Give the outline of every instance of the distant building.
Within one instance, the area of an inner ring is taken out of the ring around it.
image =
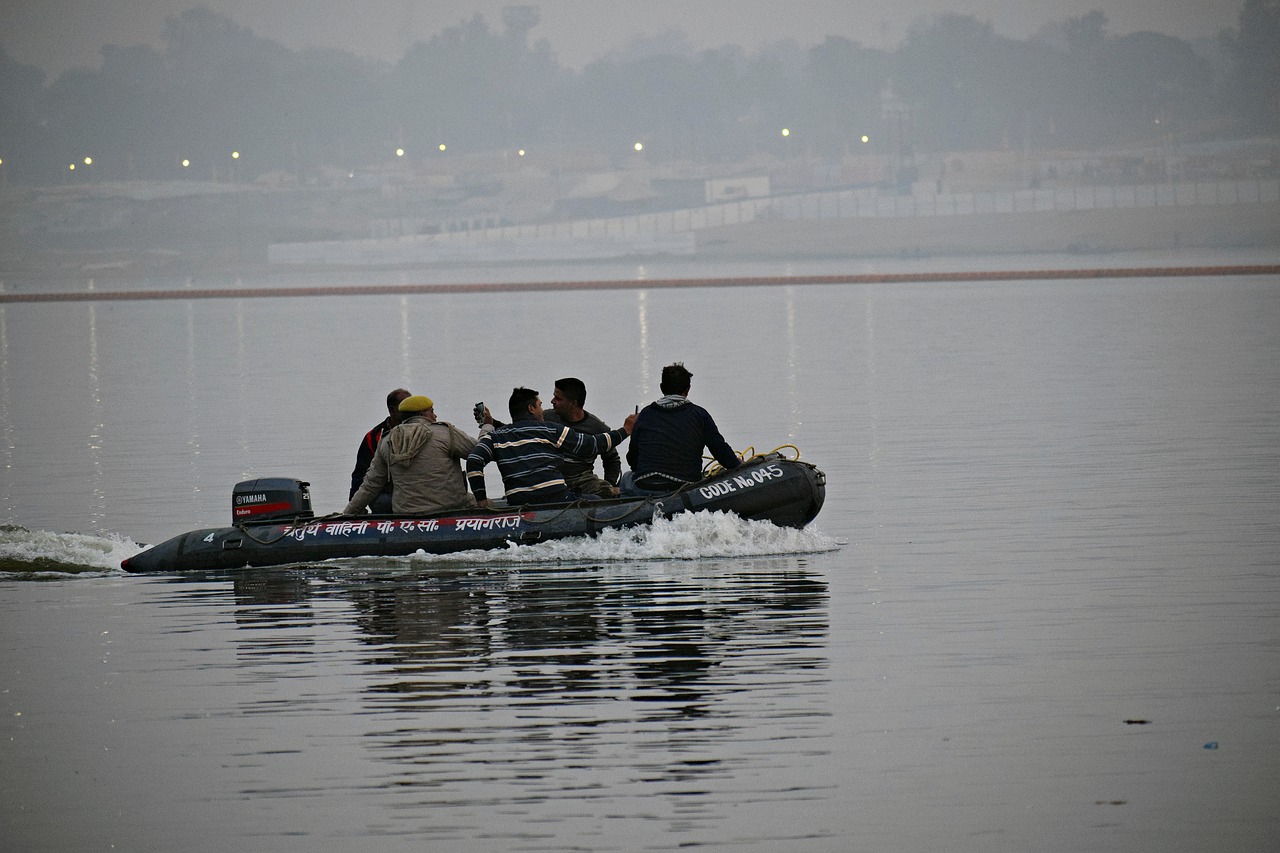
[[[728,178],[712,179],[705,182],[704,203],[708,204],[752,198],[768,197],[772,194],[770,177],[766,175],[745,175]]]

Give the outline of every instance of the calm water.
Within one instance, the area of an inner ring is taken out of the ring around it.
[[[1280,279],[1227,279],[774,288],[0,306],[0,522],[0,558],[13,572],[0,580],[0,850],[636,851],[702,847],[738,851],[1268,850],[1280,827]],[[465,425],[477,399],[501,408],[514,383],[549,392],[554,378],[574,373],[588,383],[588,408],[612,423],[656,396],[660,366],[676,359],[694,371],[693,397],[711,410],[735,448],[794,445],[829,474],[828,502],[814,529],[789,533],[716,518],[680,519],[644,533],[473,557],[362,561],[216,575],[132,578],[110,569],[143,543],[230,519],[230,485],[254,475],[309,479],[318,512],[341,509],[356,445],[395,385],[432,396],[442,417]]]

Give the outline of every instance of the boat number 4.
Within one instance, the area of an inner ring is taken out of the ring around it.
[[[202,541],[206,543],[211,543],[215,540],[216,532],[214,532],[205,537]]]
[[[783,471],[778,465],[770,465],[765,467],[757,468],[748,475],[735,475],[730,479],[700,487],[700,491],[704,498],[710,499],[719,496],[731,493],[760,484],[772,479],[785,476]]]

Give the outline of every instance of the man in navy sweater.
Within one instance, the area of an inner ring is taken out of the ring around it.
[[[702,478],[702,453],[704,446],[726,470],[738,467],[741,461],[719,431],[712,417],[706,410],[687,399],[693,375],[679,362],[663,367],[660,389],[665,396],[642,409],[636,419],[626,459],[631,469],[622,479],[621,493],[631,495],[672,491]]]

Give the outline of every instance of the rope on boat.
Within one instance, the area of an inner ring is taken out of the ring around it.
[[[248,538],[261,545],[272,545],[288,536],[290,532],[302,524],[321,523],[343,517],[342,513],[331,513],[320,517],[299,516],[289,519],[272,519],[272,524],[278,522],[282,525],[278,535],[260,537],[254,534],[246,524],[233,525],[238,529]]]
[[[594,523],[617,523],[637,514],[655,501],[647,497],[642,501],[635,505],[623,514],[606,518],[593,515],[590,511],[598,501],[578,500],[567,504],[554,514],[545,519],[531,519],[526,522],[532,525],[541,525],[553,522],[571,510],[582,510],[587,521]],[[523,505],[527,508],[531,506],[536,509],[538,505]]]
[[[799,461],[801,457],[801,452],[795,444],[783,444],[766,453],[756,453],[754,446],[748,446],[736,454],[740,460],[744,463],[776,454],[789,461]],[[708,461],[703,470],[703,478],[718,476],[727,470],[712,457],[703,456]],[[794,456],[787,456],[782,452],[788,449],[794,452]]]
[[[653,497],[647,497],[628,511],[618,516],[609,517],[597,516],[590,512],[596,502],[580,500],[565,505],[560,511],[546,519],[540,520],[531,520],[527,523],[535,525],[551,523],[570,510],[582,510],[587,520],[593,523],[617,523],[637,514],[656,502],[655,497],[677,497],[688,491],[699,483],[686,483],[671,492]],[[774,455],[778,455],[789,461],[799,461],[802,453],[795,444],[783,444],[766,453],[756,453],[754,446],[749,446],[736,454],[743,463]],[[711,457],[702,457],[709,460],[703,471],[704,479],[724,473],[726,469]],[[786,455],[785,450],[791,450],[795,455]]]

